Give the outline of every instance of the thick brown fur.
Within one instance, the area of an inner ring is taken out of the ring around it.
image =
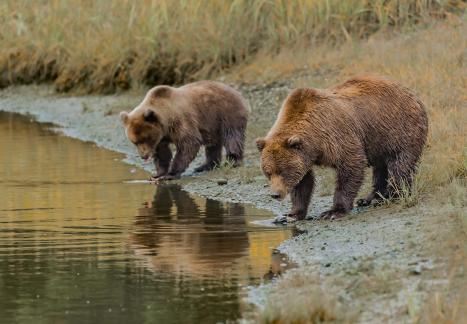
[[[363,181],[365,167],[370,166],[373,170],[373,189],[366,199],[359,200],[358,205],[369,205],[374,199],[393,198],[405,184],[409,189],[427,137],[428,122],[424,104],[408,89],[397,83],[386,78],[372,75],[364,75],[352,78],[342,84],[323,90],[307,88],[293,90],[286,99],[273,126],[265,138],[257,140],[257,146],[261,153],[261,166],[264,173],[270,180],[274,198],[283,199],[287,193],[291,193],[292,209],[289,216],[299,219],[305,218],[314,186],[313,165],[320,165],[335,168],[337,175],[337,181],[332,208],[321,216],[332,219],[341,217],[353,208],[353,203]]]
[[[237,91],[222,83],[210,81],[199,81],[177,88],[166,86],[158,86],[148,91],[142,103],[129,113],[121,111],[120,116],[125,127],[127,136],[137,147],[140,155],[143,159],[153,158],[156,168],[155,179],[167,180],[179,177],[196,156],[201,146],[205,145],[206,159],[204,164],[194,170],[198,172],[210,170],[220,164],[221,160],[222,149],[225,148],[227,159],[237,166],[243,161],[244,140],[248,114],[243,98]],[[169,146],[172,142],[176,148],[176,152],[172,161],[172,152]]]

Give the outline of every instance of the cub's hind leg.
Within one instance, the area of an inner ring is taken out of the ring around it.
[[[222,149],[222,145],[220,144],[216,144],[214,145],[207,146],[205,147],[205,151],[206,161],[200,166],[198,167],[193,171],[198,172],[209,171],[220,165],[221,159]]]
[[[243,160],[245,135],[243,129],[237,129],[235,130],[231,130],[226,136],[224,145],[226,150],[226,159],[233,164],[234,167],[237,167],[241,165]]]

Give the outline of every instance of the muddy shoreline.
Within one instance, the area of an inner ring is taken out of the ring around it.
[[[362,322],[401,321],[412,321],[419,315],[427,298],[433,291],[448,291],[449,295],[456,294],[456,290],[447,279],[447,274],[452,271],[452,261],[455,255],[464,251],[465,246],[449,238],[460,235],[457,213],[466,210],[455,206],[445,205],[443,215],[431,208],[432,201],[428,196],[422,204],[409,208],[393,205],[354,211],[349,217],[337,222],[314,220],[303,221],[295,225],[303,234],[282,243],[278,249],[301,267],[287,273],[281,281],[286,282],[301,272],[312,273],[317,276],[320,288],[333,298],[346,309],[352,309],[357,315],[348,320]],[[123,129],[115,112],[127,102],[141,98],[136,94],[109,96],[64,97],[56,95],[48,86],[24,86],[0,90],[0,110],[30,115],[39,122],[50,122],[58,126],[58,131],[74,138],[95,143],[100,147],[126,154],[125,162],[139,166],[148,171],[152,170],[152,164],[142,164],[133,147],[125,138]],[[240,89],[251,106],[252,111],[247,136],[246,165],[238,169],[225,168],[196,176],[192,175],[192,169],[201,162],[202,151],[179,182],[185,190],[208,198],[230,202],[249,203],[277,214],[287,211],[289,202],[281,203],[269,198],[267,184],[258,167],[258,157],[252,139],[265,133],[275,118],[279,105],[291,87],[288,83],[265,86],[248,86]],[[318,189],[313,198],[309,214],[311,219],[329,206],[332,200],[331,192],[324,191],[323,177],[318,177]],[[269,285],[252,290],[251,301],[260,307],[264,307],[266,300],[275,294],[273,286]],[[465,284],[463,271],[456,279]],[[227,185],[218,185],[218,179],[227,180]]]

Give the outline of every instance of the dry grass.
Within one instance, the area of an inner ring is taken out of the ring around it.
[[[333,42],[338,40],[365,37],[388,26],[402,28],[427,21],[433,18],[445,18],[466,8],[464,2],[459,0],[442,1],[426,0],[349,0],[300,0],[296,1],[276,0],[244,0],[224,1],[206,0],[194,1],[178,0],[108,1],[70,0],[66,1],[56,0],[47,1],[5,0],[0,3],[0,40],[2,44],[0,51],[0,87],[10,84],[53,81],[60,92],[75,89],[91,92],[109,93],[142,84],[175,83],[210,77],[234,65],[248,61],[258,52],[274,54],[284,47],[299,44],[310,46],[318,40]]]
[[[304,272],[297,272],[281,280],[274,286],[268,296],[264,310],[259,315],[258,322],[279,324],[284,323],[344,323],[351,322],[355,317],[355,312],[348,312],[338,300],[336,292],[331,292],[328,288],[324,288],[322,280],[317,275]]]

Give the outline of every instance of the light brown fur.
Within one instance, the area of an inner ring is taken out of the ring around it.
[[[338,172],[333,207],[321,216],[331,218],[339,218],[352,209],[354,200],[363,181],[364,169],[367,165],[373,167],[374,188],[367,198],[359,201],[359,205],[369,205],[373,199],[392,198],[404,183],[410,187],[416,167],[426,140],[428,124],[424,105],[410,90],[391,80],[379,76],[366,75],[353,78],[340,85],[325,90],[306,88],[293,90],[286,99],[272,128],[265,138],[256,140],[261,154],[261,167],[266,176],[270,179],[274,198],[283,199],[287,193],[291,193],[292,205],[291,216],[301,219],[305,217],[314,185],[313,165],[320,165],[334,168]]]
[[[177,88],[166,86],[157,86],[149,91],[141,104],[129,113],[123,112],[120,115],[126,130],[127,137],[136,145],[142,158],[153,158],[156,165],[157,173],[154,177],[158,179],[171,179],[179,177],[195,157],[203,144],[206,149],[206,162],[195,171],[207,171],[220,164],[222,148],[226,149],[227,158],[236,166],[242,162],[243,157],[244,135],[246,127],[248,112],[243,99],[239,93],[228,86],[218,82],[206,81],[200,81]],[[172,153],[169,147],[170,142],[176,145],[176,154],[172,161]]]

